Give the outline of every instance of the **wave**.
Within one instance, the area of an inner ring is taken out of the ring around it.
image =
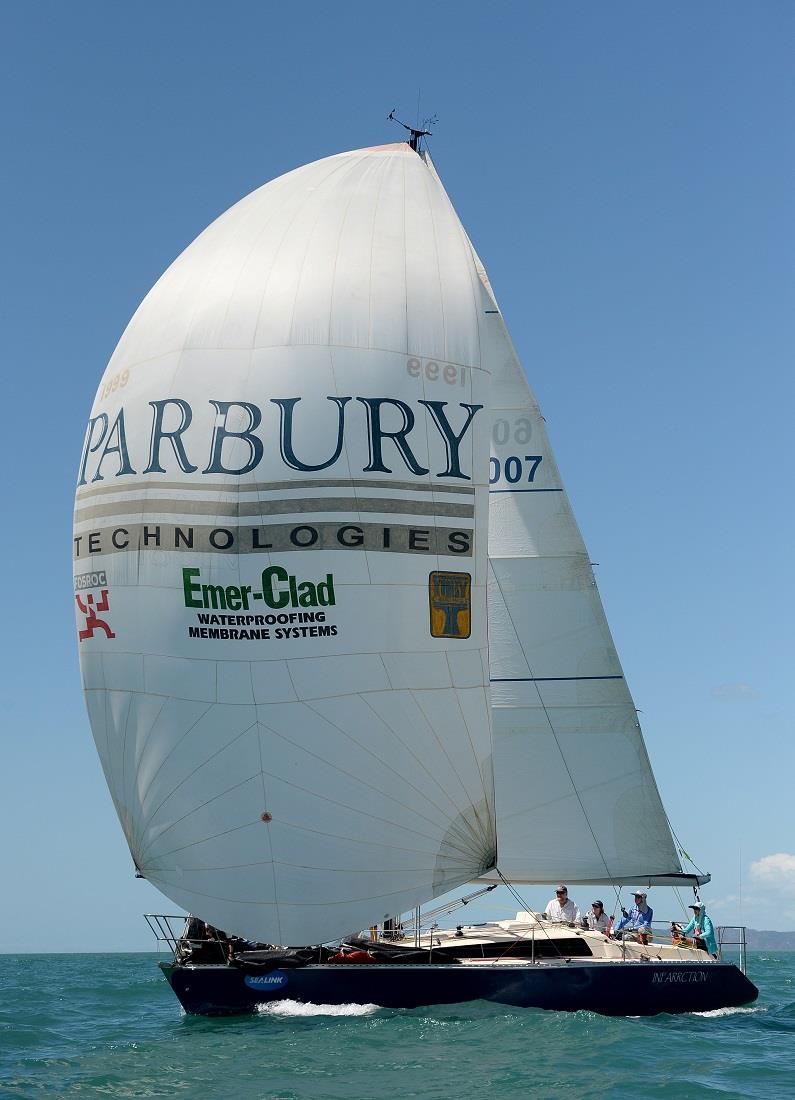
[[[693,1015],[706,1018],[717,1018],[731,1016],[741,1014],[754,1014],[765,1013],[769,1010],[764,1006],[758,1006],[754,1007],[725,1007],[706,1011],[689,1013],[688,1015]]]
[[[332,1004],[317,1004],[286,999],[258,1004],[256,1010],[260,1014],[265,1015],[291,1017],[310,1017],[321,1016],[344,1017],[358,1017],[371,1015],[380,1009],[378,1005],[369,1003],[363,1004],[348,1003],[336,1005]]]

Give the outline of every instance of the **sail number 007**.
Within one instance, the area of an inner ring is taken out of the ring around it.
[[[534,481],[535,473],[543,458],[539,455],[531,455],[522,457],[510,456],[502,460],[491,456],[490,461],[490,472],[489,481],[491,485],[499,481],[502,474],[508,483],[513,484],[526,480],[529,484]]]
[[[490,460],[490,474],[489,481],[492,485],[504,478],[509,484],[515,484],[521,481],[532,483],[539,465],[543,457],[539,455],[511,455],[502,459],[492,456]],[[520,417],[512,421],[502,418],[495,420],[492,431],[492,439],[494,444],[501,447],[512,441],[521,445],[529,442],[532,434],[532,427],[530,419],[526,417]]]

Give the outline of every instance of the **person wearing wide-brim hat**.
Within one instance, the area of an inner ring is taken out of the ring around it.
[[[693,910],[693,915],[689,923],[681,930],[676,923],[672,926],[679,938],[679,942],[687,946],[695,946],[708,951],[717,958],[718,952],[713,923],[707,914],[705,903],[697,902],[688,907]],[[687,937],[692,935],[692,939],[688,941]]]

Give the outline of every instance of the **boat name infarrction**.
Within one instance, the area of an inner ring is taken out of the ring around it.
[[[668,972],[655,971],[652,975],[652,983],[689,983],[706,982],[709,976],[707,972],[703,970],[687,970],[685,971],[675,970]]]

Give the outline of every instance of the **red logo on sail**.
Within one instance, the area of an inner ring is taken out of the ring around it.
[[[95,630],[102,630],[109,639],[116,637],[108,622],[98,616],[98,612],[106,613],[109,609],[109,597],[108,590],[103,588],[99,601],[95,603],[93,594],[89,593],[85,596],[85,600],[78,594],[75,598],[79,611],[85,616],[85,628],[79,631],[79,638],[81,642],[94,636]]]

